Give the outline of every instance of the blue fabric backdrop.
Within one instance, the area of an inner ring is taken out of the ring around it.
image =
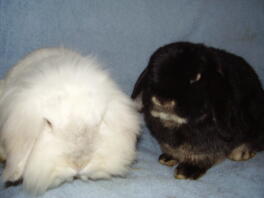
[[[242,56],[254,67],[264,83],[264,0],[169,0],[44,0],[0,0],[0,77],[7,71],[7,69],[32,50],[43,47],[62,46],[76,50],[83,54],[94,54],[102,61],[107,69],[125,92],[129,95],[136,79],[147,63],[149,57],[154,50],[160,46],[175,41],[185,41],[202,42],[208,45],[223,48]],[[173,176],[173,169],[159,164],[157,159],[160,152],[157,143],[149,134],[148,129],[143,128],[141,140],[138,147],[139,151],[137,162],[126,179],[116,178],[106,181],[90,181],[86,183],[78,180],[47,192],[43,197],[48,198],[97,198],[102,197],[115,198],[119,197],[182,198],[203,198],[207,197],[222,198],[245,197],[264,198],[264,153],[259,153],[254,159],[244,162],[233,162],[228,160],[210,169],[206,175],[197,181],[175,180]],[[22,190],[21,186],[6,188],[0,183],[0,198],[20,198],[28,197]]]

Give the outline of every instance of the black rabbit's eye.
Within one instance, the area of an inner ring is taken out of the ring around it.
[[[202,76],[201,73],[198,73],[195,77],[195,78],[190,80],[190,84],[192,84],[199,81],[200,80]]]

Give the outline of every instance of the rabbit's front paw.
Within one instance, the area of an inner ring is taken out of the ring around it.
[[[159,160],[160,164],[168,166],[174,166],[178,163],[177,160],[176,160],[172,157],[169,155],[165,153],[164,153],[159,156]]]
[[[22,170],[18,167],[17,166],[16,170],[12,170],[8,168],[5,168],[3,172],[2,177],[4,182],[9,182],[13,183],[17,181],[21,178],[22,172]]]
[[[195,165],[187,163],[180,163],[176,169],[175,178],[178,179],[190,179],[195,180],[202,176],[202,175],[206,173],[207,169],[207,168],[200,167],[197,165]]]

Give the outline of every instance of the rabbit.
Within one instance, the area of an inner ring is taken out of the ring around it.
[[[209,168],[227,158],[237,161],[247,160],[255,156],[256,152],[264,150],[264,93],[259,79],[256,73],[248,63],[242,58],[226,51],[207,46],[203,44],[187,42],[176,42],[163,46],[156,50],[150,58],[148,65],[140,75],[134,87],[131,97],[137,104],[138,111],[143,113],[146,124],[152,135],[159,143],[162,153],[159,158],[159,162],[164,165],[171,166],[176,166],[174,176],[178,179],[189,179],[194,180],[199,178],[206,173]]]
[[[1,82],[0,107],[0,157],[6,161],[2,176],[3,182],[13,182],[22,179],[24,188],[29,194],[38,195],[43,193],[48,189],[57,187],[65,182],[71,181],[76,178],[83,180],[107,179],[113,176],[125,176],[136,156],[136,143],[140,128],[140,116],[136,109],[133,101],[125,94],[120,89],[94,57],[85,57],[69,49],[61,48],[44,48],[35,51],[28,55],[14,66],[10,70]]]

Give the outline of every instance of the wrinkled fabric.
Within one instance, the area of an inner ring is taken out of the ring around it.
[[[251,64],[259,75],[261,81],[264,82],[264,0],[258,0],[220,0],[168,0],[164,1],[156,0],[55,0],[0,0],[0,76],[3,77],[5,72],[20,59],[28,53],[37,48],[60,46],[70,48],[79,52],[84,55],[92,54],[97,57],[114,79],[127,94],[131,93],[134,84],[138,76],[145,67],[151,54],[160,46],[177,41],[189,41],[202,43],[227,50],[243,57]],[[264,152],[260,153],[253,159],[243,162],[235,162],[228,160],[211,168],[206,175],[197,181],[183,180],[175,180],[173,168],[160,165],[157,160],[160,153],[159,147],[154,139],[149,135],[149,131],[143,126],[142,136],[138,145],[138,158],[126,178],[114,178],[107,180],[82,182],[78,180],[63,185],[55,189],[50,190],[40,197],[49,198],[97,198],[101,197],[120,198],[203,198],[207,197],[220,198],[251,198],[264,198]],[[25,198],[30,197],[22,189],[22,185],[6,188],[0,182],[0,198]],[[1,164],[0,173],[4,170]]]

